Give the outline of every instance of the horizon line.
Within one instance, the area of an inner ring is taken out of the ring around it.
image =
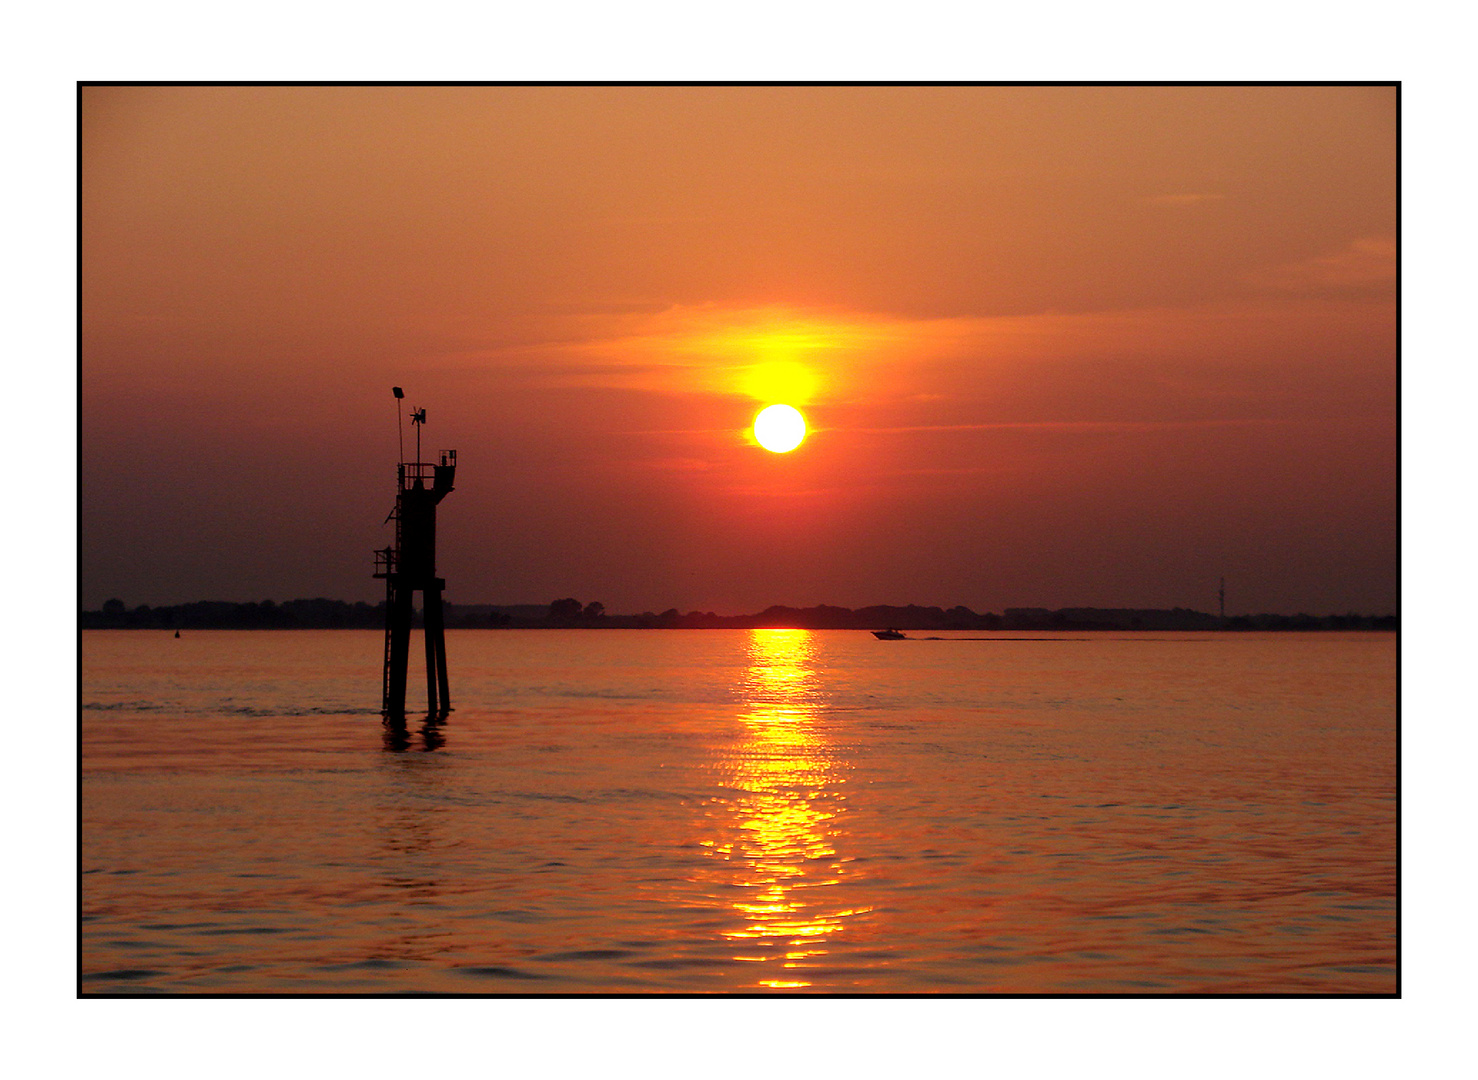
[[[1315,616],[1312,611],[1285,612],[1277,611],[1245,612],[1221,616],[1214,612],[1186,606],[1159,607],[1124,605],[1113,606],[1072,604],[1054,607],[1026,604],[1003,605],[998,611],[973,609],[964,604],[926,604],[912,601],[907,603],[875,603],[852,607],[837,604],[821,603],[804,606],[774,602],[756,611],[732,614],[695,608],[684,611],[672,605],[658,612],[650,609],[626,612],[605,609],[603,603],[599,618],[628,618],[657,617],[676,611],[681,618],[691,616],[728,619],[758,618],[775,609],[800,612],[831,611],[854,613],[880,608],[903,610],[911,608],[926,611],[936,610],[946,614],[962,608],[975,617],[1004,616],[1011,612],[1151,612],[1162,613],[1185,612],[1215,618],[1253,618],[1263,616],[1297,617],[1304,616],[1323,618],[1332,617],[1393,618],[1399,614],[1399,604],[1396,610],[1368,613],[1350,609]],[[124,611],[153,610],[204,605],[252,606],[256,607],[319,603],[340,604],[351,607],[362,605],[374,609],[383,608],[385,601],[345,600],[322,596],[276,601],[270,598],[253,601],[203,599],[176,603],[124,605]],[[550,609],[556,601],[539,603],[444,602],[446,609],[490,608],[495,609]],[[79,608],[79,614],[102,614],[109,599],[97,608]]]

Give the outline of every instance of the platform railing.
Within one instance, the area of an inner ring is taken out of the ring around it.
[[[374,578],[384,578],[397,572],[398,564],[398,553],[394,548],[375,549],[375,567]]]
[[[436,467],[456,467],[456,450],[446,450],[439,453],[439,462],[404,462],[399,465],[399,475],[400,485],[403,490],[410,490],[418,479],[425,485],[434,482]]]

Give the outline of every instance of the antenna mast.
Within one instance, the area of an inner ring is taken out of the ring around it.
[[[398,462],[403,464],[404,460],[403,437],[403,417],[402,402],[404,395],[402,388],[397,386],[392,388],[394,397],[397,401],[397,410],[399,449],[399,453]]]

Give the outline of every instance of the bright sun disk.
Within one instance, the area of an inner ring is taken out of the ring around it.
[[[805,437],[807,428],[804,417],[796,408],[785,404],[776,404],[763,409],[757,416],[754,423],[754,436],[761,446],[774,453],[784,453],[795,449]]]

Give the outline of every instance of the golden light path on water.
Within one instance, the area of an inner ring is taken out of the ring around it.
[[[743,737],[731,752],[724,781],[737,793],[728,803],[731,836],[703,842],[713,856],[728,864],[728,879],[740,895],[730,903],[740,922],[722,935],[741,948],[734,959],[772,965],[778,961],[784,977],[759,978],[757,985],[774,988],[806,988],[805,967],[826,954],[825,942],[844,928],[847,919],[871,908],[844,908],[827,904],[829,888],[841,883],[845,871],[836,849],[836,818],[844,811],[845,766],[823,732],[824,699],[818,687],[811,632],[804,630],[754,630],[748,644],[748,667],[741,682]]]

